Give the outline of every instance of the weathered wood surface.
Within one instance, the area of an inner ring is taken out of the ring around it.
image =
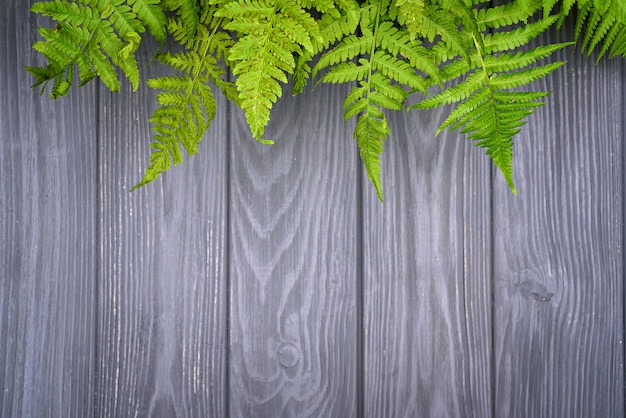
[[[227,356],[226,298],[227,248],[227,181],[228,173],[227,148],[228,140],[227,117],[229,109],[224,100],[220,101],[217,116],[201,147],[199,155],[186,158],[184,166],[173,168],[169,176],[153,186],[129,193],[129,189],[141,179],[149,157],[148,140],[151,134],[147,121],[156,106],[156,93],[143,86],[143,94],[133,94],[125,82],[126,91],[115,95],[102,88],[99,103],[99,223],[100,237],[99,250],[98,317],[96,411],[99,416],[224,416],[228,395],[225,387]],[[159,45],[148,44],[141,49],[140,62],[147,63]],[[148,67],[147,78],[164,74],[162,66],[156,63]]]
[[[408,117],[402,114],[395,114],[390,125],[392,136],[386,147],[383,162],[384,187],[387,198],[385,205],[378,204],[372,187],[366,180],[365,187],[363,234],[365,342],[364,362],[366,415],[371,417],[488,416],[491,410],[490,280],[489,248],[490,188],[489,166],[478,149],[452,135],[443,135],[435,141],[434,132],[445,116],[443,112],[421,112]]]
[[[357,203],[357,153],[351,140],[351,126],[341,123],[341,104],[346,91],[338,91],[323,87],[305,96],[285,97],[274,110],[275,117],[265,136],[276,140],[276,145],[268,146],[257,143],[251,138],[243,113],[238,111],[233,113],[230,189],[230,303],[231,367],[230,384],[232,416],[325,416],[355,416],[359,371],[357,328],[358,244]]]
[[[0,417],[80,416],[312,416],[346,417],[481,416],[624,416],[624,151],[626,80],[621,61],[603,61],[597,66],[569,50],[559,55],[570,62],[539,85],[555,92],[524,129],[515,145],[515,180],[520,194],[514,197],[481,152],[456,134],[432,135],[445,114],[441,111],[392,115],[382,166],[386,203],[381,205],[363,174],[349,123],[340,116],[343,91],[322,87],[302,97],[284,97],[277,105],[266,137],[276,140],[275,146],[261,146],[250,137],[242,114],[224,102],[199,152],[154,183],[129,195],[149,158],[147,117],[155,107],[154,94],[147,89],[113,95],[93,83],[56,102],[30,91],[31,78],[22,69],[38,59],[30,47],[37,36],[27,3],[15,0],[0,12],[0,187]],[[163,69],[151,64],[150,75],[162,74]]]
[[[29,2],[11,1],[0,7],[0,153],[0,311],[0,413],[1,417],[88,416],[93,411],[95,392],[94,362],[96,303],[96,231],[97,219],[96,196],[96,124],[97,106],[93,86],[71,93],[60,106],[30,90],[31,78],[23,66],[36,64],[30,45],[37,39],[35,16],[29,14]]]
[[[553,91],[548,105],[539,110],[517,140],[514,154],[519,195],[513,197],[501,181],[494,184],[493,208],[494,316],[496,416],[517,417],[540,416],[624,416],[624,384],[623,368],[624,354],[624,173],[624,129],[626,118],[624,100],[626,77],[621,60],[604,61],[596,65],[572,47],[559,53],[558,58],[569,61],[567,65],[539,83],[540,88]],[[545,35],[547,41],[563,41],[563,37]]]

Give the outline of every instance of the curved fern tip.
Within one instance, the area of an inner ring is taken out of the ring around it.
[[[513,194],[513,195],[517,195],[518,193],[516,188],[512,181],[512,179],[508,178],[506,180],[508,185],[510,189]]]
[[[375,180],[371,178],[370,179],[370,180],[374,187],[378,198],[381,203],[384,203],[383,193],[382,189],[382,185],[380,179],[381,178],[379,178]]]
[[[136,184],[130,189],[129,193],[131,193],[140,188],[154,181],[157,177],[159,173],[155,173],[151,170],[146,170],[146,172],[143,177],[141,181]]]
[[[146,184],[146,182],[141,181],[135,185],[130,189],[129,193],[131,193],[138,189]]]

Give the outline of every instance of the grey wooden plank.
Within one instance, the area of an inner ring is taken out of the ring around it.
[[[100,102],[102,142],[100,153],[102,246],[99,254],[103,280],[99,289],[98,369],[97,406],[99,416],[224,416],[226,403],[227,321],[226,310],[226,208],[227,156],[226,103],[219,98],[217,117],[199,148],[199,154],[191,157],[154,182],[132,193],[128,190],[140,179],[149,161],[151,133],[148,118],[156,106],[156,93],[143,85],[137,94],[130,93],[127,83],[120,95],[111,94],[103,88]],[[153,61],[148,67],[146,79],[168,73],[168,69]],[[141,51],[141,65],[146,64],[158,46],[146,44]]]
[[[378,202],[372,186],[365,181],[363,236],[364,249],[365,391],[365,416],[380,417],[490,416],[491,408],[491,381],[490,250],[490,175],[488,162],[483,153],[457,134],[443,133],[436,139],[434,133],[447,114],[441,110],[390,115],[391,137],[384,147],[383,168],[384,205]]]
[[[540,88],[554,91],[547,105],[535,114],[515,142],[514,157],[516,182],[519,195],[514,197],[499,179],[494,184],[494,321],[496,376],[496,415],[509,417],[598,416],[624,416],[623,333],[623,307],[624,255],[623,250],[624,154],[624,74],[622,61],[602,61],[598,66],[571,48],[559,54],[559,58],[568,60],[567,66],[536,85]],[[543,37],[543,42],[561,40],[565,36],[552,33]]]
[[[233,114],[231,197],[231,246],[229,263],[231,275],[231,353],[230,370],[231,416],[260,417],[278,416],[345,417],[355,416],[357,397],[357,314],[356,310],[357,260],[357,208],[356,153],[350,127],[344,124],[341,114],[345,90],[322,87],[297,98],[283,97],[275,107],[266,137],[276,141],[272,146],[258,144],[251,136],[242,113],[238,111]]]
[[[96,236],[95,207],[97,162],[96,157],[95,96],[93,86],[71,92],[68,97],[55,101],[30,90],[33,80],[23,66],[42,64],[43,60],[30,47],[38,39],[37,25],[50,23],[29,13],[30,1],[10,1],[0,8],[0,172],[0,335],[0,417],[89,416],[93,410],[94,370],[94,339],[96,268]]]

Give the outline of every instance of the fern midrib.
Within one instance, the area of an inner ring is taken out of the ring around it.
[[[97,29],[89,32],[89,36],[86,42],[82,45],[80,49],[71,60],[71,63],[63,67],[60,74],[64,74],[66,70],[71,69],[78,60],[78,57],[85,54],[88,46],[90,45],[95,35]],[[99,29],[101,22],[106,19],[103,16],[111,5],[109,0],[106,5],[101,12],[100,10],[97,18],[92,19],[97,22],[95,27]]]
[[[365,114],[369,117],[369,112],[371,100],[370,99],[370,94],[372,90],[371,81],[373,73],[373,62],[377,44],[378,29],[379,25],[381,11],[382,5],[382,0],[378,0],[376,18],[373,30],[373,36],[368,65],[367,94],[367,100],[368,106]]]
[[[71,58],[70,64],[63,66],[58,74],[65,74],[66,71],[70,71],[78,60],[81,55],[85,55],[88,48],[91,45],[95,38],[95,35],[98,30],[102,31],[102,22],[106,20],[104,16],[107,11],[113,6],[110,0],[108,0],[102,9],[97,9],[98,11],[97,17],[92,17],[92,21],[96,24],[94,30],[88,31],[89,35],[85,43],[81,47],[77,53]],[[112,61],[115,57],[111,57]]]
[[[490,83],[491,79],[488,73],[485,62],[484,63],[483,53],[477,40],[474,34],[471,34],[476,48],[483,72],[485,76],[486,82],[486,86],[489,92],[489,96],[492,103],[493,118],[495,126],[498,144],[501,150],[503,145],[502,142],[502,138],[498,116],[496,109],[496,101],[494,91]]]
[[[263,75],[263,67],[268,64],[267,57],[271,52],[269,50],[270,41],[274,33],[275,25],[276,27],[275,20],[277,19],[277,15],[279,11],[279,1],[274,2],[273,12],[267,24],[267,30],[265,36],[263,37],[262,58],[259,62],[260,67],[259,72]],[[255,100],[254,101],[254,110],[255,115],[257,112],[256,110],[259,103],[257,99],[258,97],[262,96],[261,82],[262,78],[260,76],[255,84],[254,93]],[[260,139],[261,135],[256,139],[262,142],[265,140]],[[253,133],[254,137],[257,135]]]
[[[199,65],[195,68],[193,73],[192,82],[187,90],[187,98],[191,97],[192,91],[196,90],[196,86],[198,85],[198,80],[202,71],[201,71],[204,66],[204,61],[207,57],[211,45],[214,37],[218,30],[222,25],[224,18],[219,18],[213,29],[213,30],[207,40],[204,50],[201,55]]]

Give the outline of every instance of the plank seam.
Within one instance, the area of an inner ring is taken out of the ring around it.
[[[95,303],[94,324],[93,328],[94,332],[93,365],[93,377],[94,381],[93,386],[93,417],[98,416],[98,397],[100,386],[100,354],[99,346],[100,342],[99,338],[100,334],[100,318],[101,302],[99,297],[100,293],[100,287],[102,276],[100,259],[103,255],[101,249],[103,247],[101,217],[103,213],[101,206],[102,205],[101,192],[102,184],[101,165],[102,165],[100,148],[101,144],[101,124],[100,112],[101,108],[100,95],[100,86],[97,82],[95,85],[95,137],[96,141],[95,158],[97,164],[95,186],[95,202],[94,215],[96,224],[95,231],[96,254],[94,264],[95,264],[94,297]]]
[[[225,260],[224,274],[225,298],[225,328],[226,334],[224,376],[225,383],[224,388],[224,399],[223,404],[225,417],[231,417],[230,404],[231,352],[231,286],[232,286],[230,266],[231,260],[231,242],[232,226],[231,222],[232,192],[231,188],[232,170],[232,136],[233,110],[231,101],[227,99],[226,104],[227,119],[226,128],[226,188],[225,192],[226,196],[225,214],[224,214],[226,230],[224,234],[225,246],[224,254]],[[232,77],[228,72],[227,79],[230,82]]]
[[[490,261],[489,270],[490,316],[490,322],[491,326],[490,333],[490,374],[491,380],[490,384],[491,394],[491,417],[496,418],[496,413],[497,390],[496,369],[496,353],[495,334],[496,330],[495,317],[495,301],[496,297],[495,292],[495,250],[496,246],[495,237],[495,222],[492,220],[495,215],[494,168],[491,167],[488,180],[490,197],[489,220],[489,242]]]
[[[364,252],[365,250],[363,241],[364,239],[364,183],[363,166],[360,162],[358,154],[356,160],[357,169],[356,174],[357,179],[356,196],[356,225],[357,229],[356,234],[357,243],[356,266],[356,327],[357,351],[356,390],[356,413],[357,417],[364,417],[365,405],[365,352],[364,339],[365,327],[364,314]]]
[[[489,209],[489,251],[490,255],[489,259],[490,311],[490,348],[491,352],[489,356],[490,364],[490,374],[491,406],[490,410],[492,418],[496,418],[497,383],[496,376],[496,353],[495,334],[496,330],[495,317],[495,262],[495,250],[496,246],[495,237],[495,223],[493,218],[495,215],[495,204],[494,181],[495,169],[492,164],[489,171],[488,183],[490,196]],[[489,4],[490,7],[502,4],[497,1],[490,1]],[[491,33],[495,32],[492,28],[488,31]]]
[[[491,260],[489,268],[489,284],[491,297],[489,301],[491,303],[490,310],[491,333],[490,337],[491,353],[490,357],[491,379],[491,416],[495,418],[496,414],[497,387],[496,384],[496,343],[495,310],[496,303],[495,284],[495,265],[496,261],[493,249],[495,248],[495,228],[493,220],[494,214],[494,204],[493,179],[493,167],[489,171],[489,192],[490,196],[489,213],[491,220],[489,223],[489,247],[491,254]]]
[[[626,187],[626,148],[622,142],[621,146],[622,158],[622,185],[621,189],[622,195],[622,245],[621,249],[623,278],[626,278],[626,199],[625,195]],[[622,413],[624,413],[624,405],[626,401],[626,372],[625,368],[626,358],[626,286],[622,283],[622,331],[622,347],[623,349],[621,366],[622,370],[623,386]],[[626,88],[624,72],[626,69],[623,61],[621,62],[622,86],[622,138],[626,132],[626,118],[623,114],[626,104]]]

